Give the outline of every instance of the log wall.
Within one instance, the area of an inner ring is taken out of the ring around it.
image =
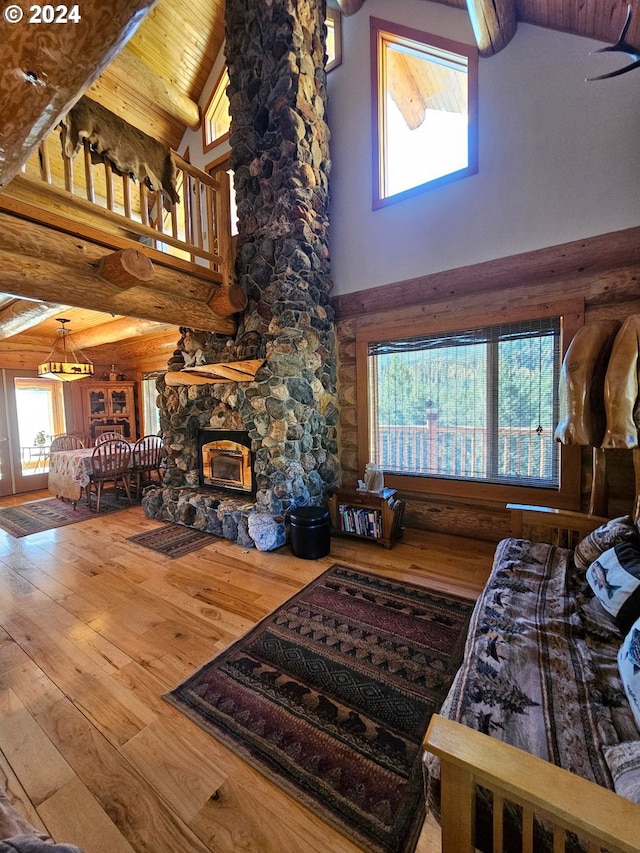
[[[551,301],[584,300],[585,324],[604,318],[623,320],[630,314],[640,313],[640,227],[550,248],[340,296],[333,300],[337,319],[339,371],[339,443],[344,486],[353,486],[364,474],[359,456],[355,334],[360,326],[413,323],[417,318],[456,316],[471,312],[481,314],[488,323],[507,322],[513,309]],[[466,503],[457,500],[402,493],[407,502],[405,522],[408,526],[444,532],[464,534],[495,541],[509,533],[509,520],[502,501]],[[626,451],[610,451],[608,458],[610,499],[609,514],[631,511],[634,483],[631,453]],[[588,508],[591,480],[591,450],[584,447],[581,461],[582,509]]]

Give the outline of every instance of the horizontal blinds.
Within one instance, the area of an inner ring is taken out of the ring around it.
[[[550,487],[558,485],[558,451],[552,435],[557,418],[557,385],[560,362],[560,317],[468,329],[460,331],[369,343],[370,457],[390,473]]]

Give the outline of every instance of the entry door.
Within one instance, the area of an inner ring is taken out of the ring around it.
[[[3,370],[3,410],[6,430],[0,437],[5,436],[8,440],[0,443],[0,462],[2,466],[0,494],[15,494],[47,488],[49,449],[52,436],[64,432],[64,409],[62,383],[57,380],[39,378],[35,371]],[[0,422],[0,431],[4,425]]]

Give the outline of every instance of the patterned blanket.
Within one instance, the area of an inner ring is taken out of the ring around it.
[[[472,614],[464,659],[441,711],[442,715],[516,746],[612,790],[613,784],[601,747],[640,738],[618,674],[617,654],[624,638],[592,594],[582,572],[575,568],[571,551],[542,543],[510,538],[498,544],[491,576]],[[429,807],[439,816],[439,761],[427,754],[424,765],[428,774]]]

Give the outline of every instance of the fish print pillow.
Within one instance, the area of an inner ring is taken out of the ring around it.
[[[640,730],[640,618],[631,627],[618,654],[618,665],[621,679],[637,725]]]
[[[626,634],[640,614],[640,548],[632,542],[624,541],[603,552],[589,567],[586,574],[587,581],[601,605],[613,618],[619,629]]]

